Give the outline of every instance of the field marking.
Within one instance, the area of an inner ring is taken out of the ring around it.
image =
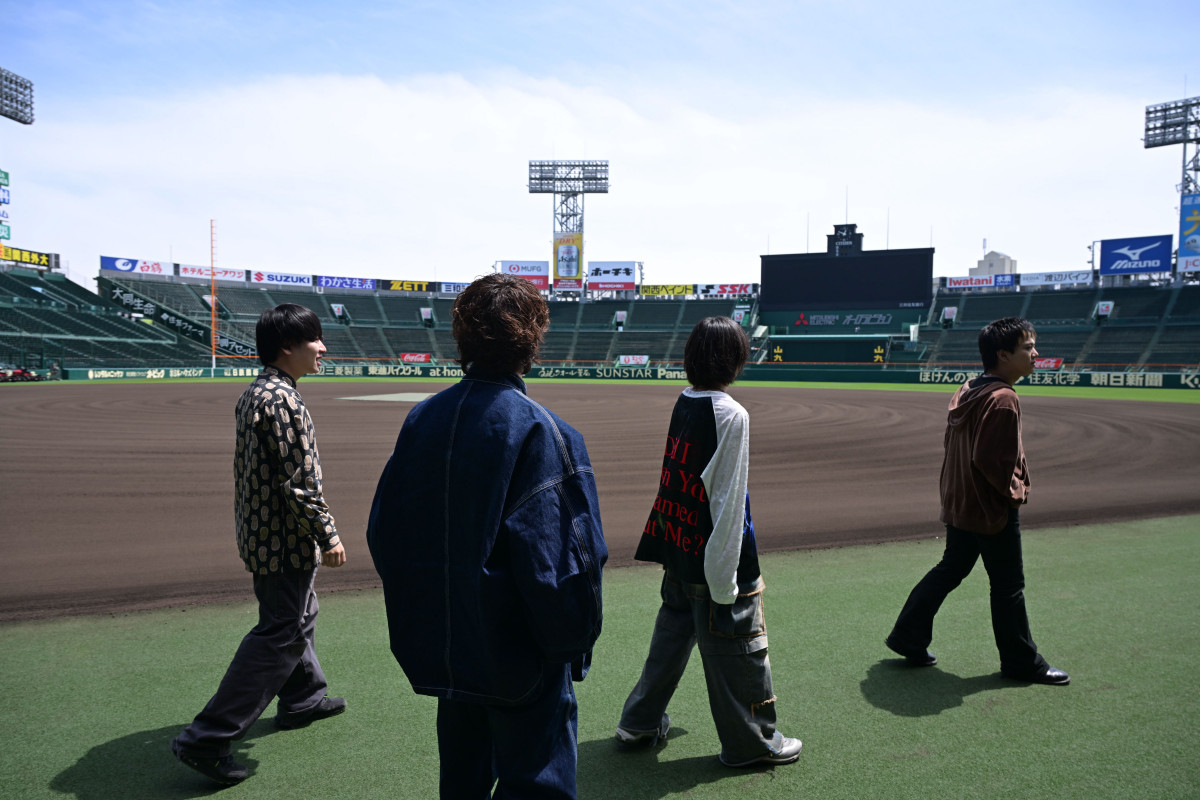
[[[431,396],[433,393],[396,393],[392,394],[385,394],[337,398],[344,400],[371,401],[400,402],[406,402],[417,403]]]

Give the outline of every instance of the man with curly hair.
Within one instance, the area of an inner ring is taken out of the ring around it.
[[[572,680],[583,680],[602,620],[601,569],[607,558],[594,477],[582,436],[557,416],[527,396],[523,376],[531,368],[550,320],[547,305],[531,282],[513,276],[494,274],[476,280],[455,300],[452,329],[465,375],[459,383],[419,403],[409,412],[377,487],[368,524],[367,541],[383,585],[392,651],[415,691],[437,697],[441,798],[498,797],[575,798],[577,709]]]

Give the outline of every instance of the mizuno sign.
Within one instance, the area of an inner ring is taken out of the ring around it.
[[[1140,273],[1155,273],[1171,271],[1171,251],[1174,237],[1170,234],[1159,236],[1114,240],[1101,241],[1100,275],[1114,275]]]

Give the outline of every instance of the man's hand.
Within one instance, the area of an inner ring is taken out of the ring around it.
[[[342,566],[346,561],[346,554],[343,546],[340,542],[330,549],[322,553],[321,560],[323,566],[336,568]]]

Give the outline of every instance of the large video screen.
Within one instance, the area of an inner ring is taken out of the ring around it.
[[[932,300],[933,248],[869,252],[854,256],[801,255],[773,255],[761,257],[760,311],[928,309]]]

